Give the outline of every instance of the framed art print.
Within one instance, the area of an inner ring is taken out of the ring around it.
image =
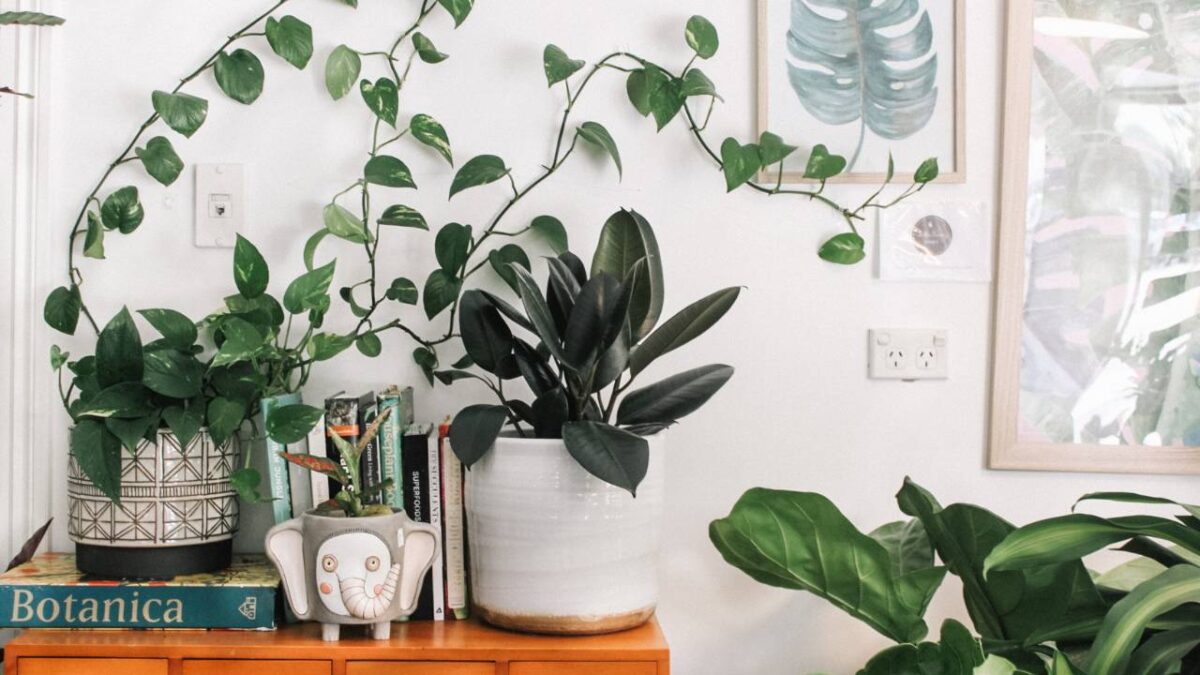
[[[965,64],[963,54],[965,0],[759,0],[758,132],[770,131],[789,139],[809,139],[848,159],[847,171],[837,181],[882,183],[886,177],[890,155],[894,157],[897,175],[911,177],[922,161],[934,155],[940,162],[942,182],[965,182]],[[783,166],[785,182],[802,182],[807,154],[801,151],[788,159]],[[777,180],[775,173],[762,179]]]
[[[1200,3],[1117,0],[1010,0],[1006,105],[990,461],[992,468],[1114,472],[1200,473]]]

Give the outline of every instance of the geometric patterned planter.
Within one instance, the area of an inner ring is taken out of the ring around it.
[[[238,527],[239,509],[237,497],[229,478],[238,465],[238,445],[234,438],[218,448],[206,430],[201,430],[184,449],[169,430],[159,430],[155,443],[143,440],[133,454],[122,447],[121,503],[115,504],[94,487],[71,456],[68,475],[69,514],[68,533],[77,546],[80,570],[111,577],[165,578],[180,574],[220,569],[227,564],[233,536]]]

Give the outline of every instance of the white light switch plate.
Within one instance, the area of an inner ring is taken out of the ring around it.
[[[923,329],[871,329],[869,333],[869,375],[871,379],[912,381],[948,379],[948,334],[946,330]]]
[[[195,246],[201,247],[233,248],[238,234],[246,235],[246,210],[244,166],[239,164],[200,164],[195,166]]]

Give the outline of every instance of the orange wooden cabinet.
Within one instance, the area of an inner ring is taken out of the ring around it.
[[[352,628],[344,628],[342,642],[322,642],[317,624],[291,626],[272,632],[26,630],[5,647],[5,675],[669,675],[668,645],[655,619],[639,628],[606,636],[564,638],[526,635],[497,630],[474,621],[395,624],[390,641],[372,641]]]

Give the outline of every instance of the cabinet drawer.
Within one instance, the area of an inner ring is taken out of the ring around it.
[[[514,662],[510,664],[509,675],[657,675],[657,662],[574,662],[560,661],[558,662]]]
[[[164,659],[119,659],[65,658],[19,658],[18,663],[18,675],[168,675],[168,661]]]
[[[286,675],[331,675],[332,667],[330,661],[274,660],[183,660],[182,675],[261,675],[265,673],[286,673]]]
[[[358,661],[347,663],[346,675],[495,675],[496,669],[495,664],[491,662],[412,662]]]

